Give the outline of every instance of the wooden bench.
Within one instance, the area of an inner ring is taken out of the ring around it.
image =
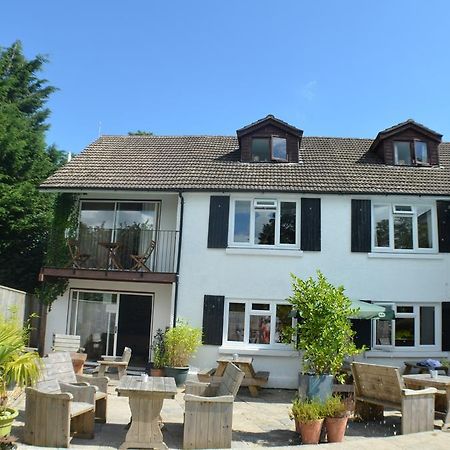
[[[365,420],[384,420],[384,407],[400,410],[402,414],[401,434],[406,434],[425,431],[434,431],[434,397],[437,390],[433,388],[418,390],[406,389],[398,369],[395,367],[353,362],[352,367],[355,389],[355,413]]]
[[[24,442],[33,446],[56,447],[69,447],[71,432],[78,438],[92,439],[94,435],[95,405],[94,407],[95,386],[76,386],[68,384],[60,383],[55,379],[38,382],[34,388],[26,387]]]
[[[185,411],[183,445],[184,449],[227,448],[231,448],[233,405],[235,397],[244,378],[244,373],[232,363],[228,363],[220,383],[187,382],[185,392]]]
[[[99,365],[99,369],[98,374],[100,376],[104,376],[108,368],[111,367],[117,368],[118,372],[118,376],[119,380],[125,375],[129,362],[131,358],[132,350],[126,346],[121,357],[109,356],[104,355],[102,360],[98,361]]]
[[[53,334],[53,340],[52,351],[57,352],[74,352],[85,351],[80,347],[80,343],[81,339],[79,335]]]
[[[96,421],[106,423],[107,407],[107,403],[108,397],[107,390],[109,379],[108,377],[94,377],[75,374],[70,354],[66,352],[58,352],[56,353],[51,353],[45,358],[43,358],[44,364],[42,376],[44,380],[48,380],[55,379],[59,382],[69,384],[73,384],[81,386],[95,386],[95,411]]]

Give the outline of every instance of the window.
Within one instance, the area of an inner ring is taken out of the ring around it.
[[[297,201],[270,199],[237,199],[232,202],[230,226],[230,244],[240,246],[275,247],[298,247],[298,241],[299,206]]]
[[[436,226],[434,208],[429,205],[380,204],[374,204],[373,209],[373,251],[415,252],[433,252],[436,246],[434,239]]]
[[[257,162],[268,162],[274,160],[287,161],[287,152],[286,139],[274,136],[269,137],[261,138],[252,138],[252,161]]]
[[[375,326],[373,327],[374,337],[374,347],[411,348],[431,350],[439,350],[438,336],[436,332],[439,321],[440,313],[438,304],[427,305],[411,304],[394,304],[378,303],[381,306],[395,310],[395,319],[391,321],[381,320],[375,320]]]
[[[415,140],[413,141],[394,141],[394,161],[396,165],[410,165],[414,164],[421,165],[428,165],[428,154],[427,143],[419,140]]]
[[[261,348],[266,348],[270,346],[283,346],[283,330],[288,327],[292,326],[291,306],[287,304],[267,301],[253,301],[229,300],[226,305],[225,312],[225,321],[223,342],[235,346],[257,346]]]

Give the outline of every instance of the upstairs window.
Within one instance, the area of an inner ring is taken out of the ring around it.
[[[273,160],[278,161],[287,161],[287,154],[286,139],[274,136],[270,137],[264,138],[252,138],[252,161],[257,162],[269,162]]]
[[[426,165],[429,163],[428,156],[428,152],[427,143],[419,140],[412,141],[394,141],[394,161],[396,165],[411,165],[415,164],[420,165]]]
[[[435,222],[434,209],[429,205],[380,204],[373,205],[373,246],[375,251],[422,252],[430,252],[434,250],[435,246],[434,240],[436,227]]]
[[[237,199],[232,202],[230,226],[231,233],[230,240],[231,245],[238,246],[273,247],[273,246],[284,247],[298,247],[299,238],[298,240],[299,205],[297,201],[270,199]]]

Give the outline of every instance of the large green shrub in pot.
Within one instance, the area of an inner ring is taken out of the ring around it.
[[[298,317],[296,325],[289,330],[288,337],[302,354],[303,366],[303,373],[331,378],[338,375],[346,357],[358,354],[361,350],[356,347],[353,340],[354,334],[349,317],[353,316],[358,312],[351,307],[351,300],[345,295],[343,286],[334,287],[319,270],[316,279],[310,277],[304,280],[292,275],[292,294],[288,299]],[[325,397],[332,393],[324,393]]]
[[[34,352],[25,352],[25,348],[29,331],[29,327],[23,327],[14,312],[11,317],[7,319],[0,313],[0,435],[4,436],[9,434],[13,420],[17,415],[17,411],[10,407],[8,395],[8,388],[15,385],[22,387],[31,385],[39,379],[40,371],[40,359],[38,354]]]
[[[190,326],[187,322],[179,319],[174,327],[167,330],[164,337],[165,361],[165,374],[168,376],[174,376],[178,386],[185,382],[188,370],[189,360],[201,344],[202,333],[202,329]]]

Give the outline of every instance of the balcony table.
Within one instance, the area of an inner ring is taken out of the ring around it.
[[[136,377],[125,375],[120,381],[116,390],[119,396],[128,396],[129,400],[132,419],[131,425],[127,433],[125,442],[120,447],[120,449],[137,448],[153,448],[158,449],[162,448],[167,449],[166,445],[163,441],[163,436],[159,424],[159,419],[164,399],[173,399],[177,392],[177,390],[174,378],[168,377],[149,377],[147,382],[141,381],[141,377]]]
[[[441,391],[445,391],[447,407],[445,413],[438,411],[438,413],[444,415],[444,422],[441,430],[447,430],[450,426],[450,376],[438,375],[438,378],[431,378],[431,374],[414,374],[412,375],[403,375],[403,379],[406,387],[412,389],[420,389],[428,387],[433,387]]]
[[[120,243],[116,242],[100,242],[97,244],[105,248],[108,252],[108,266],[110,265],[111,267],[106,267],[106,270],[110,269],[109,268],[113,269],[124,270],[123,269],[117,258],[116,252],[120,246]]]

